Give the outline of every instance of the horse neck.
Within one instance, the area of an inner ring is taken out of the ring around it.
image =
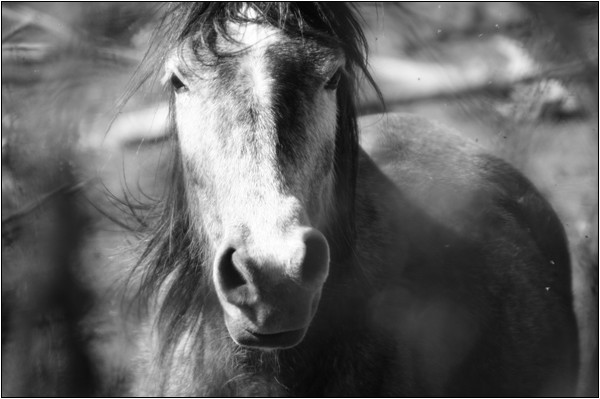
[[[329,244],[332,262],[343,262],[348,260],[354,250],[355,238],[355,193],[358,157],[358,146],[355,135],[356,123],[351,104],[343,104],[343,99],[338,102],[340,115],[338,119],[338,129],[336,135],[335,174],[335,181],[328,222],[323,232]]]

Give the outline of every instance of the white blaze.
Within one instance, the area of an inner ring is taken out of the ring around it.
[[[258,104],[270,106],[270,97],[273,80],[269,75],[266,66],[266,61],[265,52],[269,45],[275,42],[279,39],[279,33],[275,28],[267,26],[263,24],[249,23],[239,25],[231,23],[228,26],[229,33],[234,40],[239,43],[238,46],[243,49],[247,48],[249,51],[240,61],[240,67],[251,81],[251,85],[254,95],[254,101]],[[248,8],[242,12],[250,19],[254,19],[258,16],[256,12],[253,8]]]

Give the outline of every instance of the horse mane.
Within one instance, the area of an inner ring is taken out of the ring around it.
[[[221,35],[230,40],[226,26],[228,22],[255,22],[276,27],[293,37],[306,37],[335,43],[343,49],[346,57],[346,72],[338,85],[337,104],[338,108],[335,159],[335,210],[325,234],[330,245],[332,262],[340,262],[351,255],[354,241],[354,203],[358,158],[358,131],[355,98],[361,74],[375,89],[382,100],[381,94],[367,68],[368,45],[353,7],[342,3],[233,3],[185,3],[168,5],[159,24],[145,59],[146,68],[155,68],[163,64],[169,51],[190,37],[217,55],[214,37]],[[174,151],[170,189],[166,190],[166,196],[155,203],[157,219],[143,244],[145,248],[134,270],[136,277],[136,302],[147,311],[152,304],[158,304],[158,325],[161,329],[161,357],[171,355],[182,334],[197,327],[212,288],[210,276],[205,270],[212,262],[211,255],[204,251],[205,237],[193,225],[186,201],[186,189],[176,135],[173,115],[171,115],[171,142]],[[244,12],[248,7],[257,11],[252,20]],[[143,81],[152,75],[141,70]],[[173,110],[173,96],[170,109]]]

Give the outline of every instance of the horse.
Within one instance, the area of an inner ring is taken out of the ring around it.
[[[368,70],[368,46],[354,7],[343,3],[187,3],[170,6],[161,22],[151,54],[159,59],[170,98],[173,156],[170,184],[135,270],[135,301],[144,311],[137,335],[138,349],[126,395],[161,396],[489,396],[573,395],[577,375],[578,339],[572,301],[569,255],[563,227],[549,203],[520,172],[450,129],[423,118],[401,114],[380,114],[357,118],[356,97],[360,78],[376,86]]]

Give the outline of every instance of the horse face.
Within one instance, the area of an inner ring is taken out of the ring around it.
[[[284,348],[294,346],[302,340],[316,311],[329,266],[329,246],[320,231],[326,224],[334,187],[333,171],[336,128],[336,89],[344,61],[342,53],[337,49],[321,45],[309,39],[293,39],[270,27],[249,23],[229,27],[230,38],[216,37],[218,56],[189,40],[167,60],[167,77],[175,89],[175,116],[186,184],[187,198],[197,228],[206,236],[212,247],[214,260],[211,270],[215,289],[225,317],[225,323],[233,340],[240,345],[261,348]]]

